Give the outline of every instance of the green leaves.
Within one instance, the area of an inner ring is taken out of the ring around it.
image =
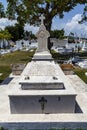
[[[73,8],[79,4],[83,4],[87,3],[87,0],[20,0],[22,1],[18,0],[7,0],[8,2],[7,14],[8,17],[13,19],[16,18],[20,24],[25,25],[23,24],[29,22],[30,24],[34,24],[35,26],[36,22],[38,25],[39,20],[39,16],[42,14],[44,14],[45,18],[45,24],[46,28],[50,30],[51,28],[52,21],[53,17],[58,16],[61,18],[64,16],[64,12],[68,12],[73,9],[75,9]]]
[[[17,39],[22,39],[24,35],[24,30],[23,26],[19,24],[15,24],[15,26],[8,26],[4,29],[7,30],[8,30],[8,31],[12,36],[11,40],[12,39],[14,41],[19,40]]]
[[[4,7],[0,1],[0,18],[5,17]]]
[[[0,39],[7,39],[7,40],[13,37],[12,36],[8,31],[9,30],[1,30],[0,33]]]
[[[83,22],[87,22],[87,6],[85,6],[84,11],[82,17],[82,18],[79,22],[81,25]]]
[[[50,32],[50,36],[53,38],[62,39],[64,38],[64,30],[63,29],[61,30],[55,30]]]

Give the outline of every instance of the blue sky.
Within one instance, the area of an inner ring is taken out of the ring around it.
[[[67,13],[64,13],[64,17],[63,19],[59,19],[58,16],[54,17],[52,26],[52,30],[56,29],[60,29],[64,28],[66,35],[70,33],[68,32],[73,32],[77,34],[78,35],[82,35],[87,37],[86,35],[87,33],[87,23],[82,24],[80,25],[78,24],[78,20],[82,19],[81,18],[81,15],[83,11],[84,7],[84,5],[79,5],[77,6],[71,11]],[[4,28],[4,26],[8,25],[12,25],[17,21],[10,21],[7,19],[0,19],[0,28]],[[33,33],[36,33],[38,31],[38,27],[35,27],[27,25],[25,27],[26,31],[27,29],[29,30],[33,30]],[[6,9],[7,2],[6,4],[6,0],[0,0],[0,3],[1,1],[4,5]]]

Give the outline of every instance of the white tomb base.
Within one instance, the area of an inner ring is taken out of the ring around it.
[[[9,95],[10,103],[11,113],[16,114],[38,114],[45,113],[43,114],[49,113],[47,114],[60,113],[74,113],[75,111],[75,103],[76,94],[74,90],[64,74],[58,64],[57,64],[53,61],[45,61],[41,60],[39,61],[33,61],[30,63],[28,63],[28,64],[21,75],[19,82],[20,85],[14,91],[14,88],[9,91]],[[45,99],[41,102],[39,101],[42,99]]]

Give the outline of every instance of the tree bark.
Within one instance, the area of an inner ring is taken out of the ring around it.
[[[46,29],[50,34],[52,22],[52,16],[51,18],[49,14],[48,16],[44,17],[46,18],[44,22]],[[50,36],[48,39],[48,49],[50,50],[52,46],[52,45],[50,41]]]

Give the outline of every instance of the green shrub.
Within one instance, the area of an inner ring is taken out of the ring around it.
[[[0,127],[0,130],[6,130],[2,127]]]

